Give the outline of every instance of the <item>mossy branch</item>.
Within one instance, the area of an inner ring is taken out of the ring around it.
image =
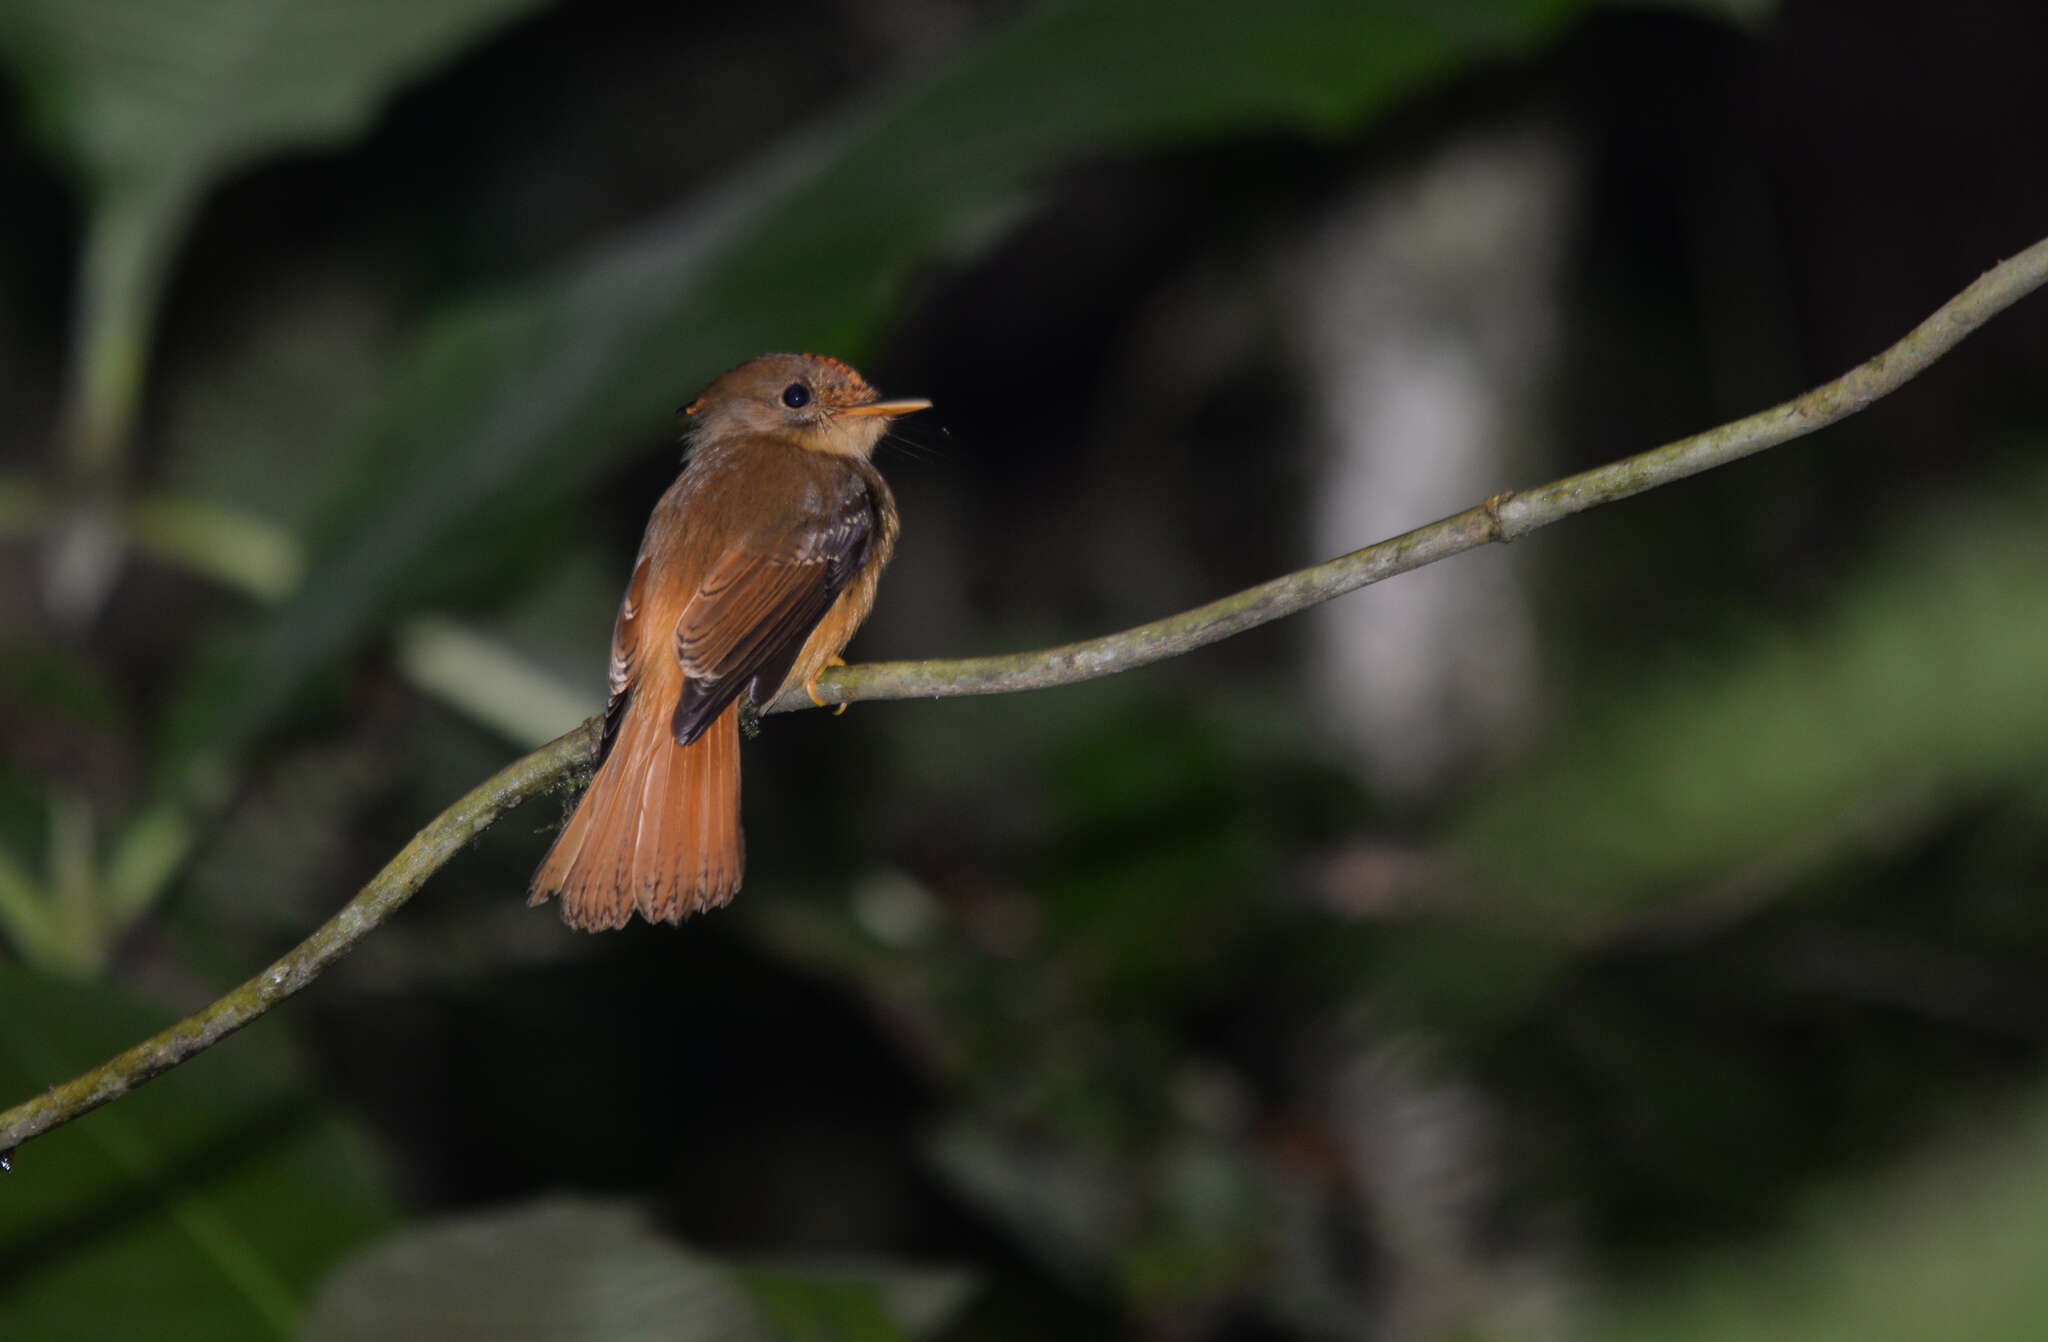
[[[2048,238],[1988,271],[1892,347],[1843,376],[1764,412],[1535,489],[1504,492],[1458,514],[1322,564],[1301,570],[1186,612],[1112,635],[1034,652],[966,659],[864,664],[836,669],[821,677],[818,694],[826,703],[1001,693],[1053,687],[1122,672],[1185,653],[1384,579],[1489,543],[1510,541],[1567,516],[1655,488],[1813,432],[1859,411],[1918,375],[1987,320],[2048,281]],[[266,969],[203,1010],[78,1077],[0,1114],[0,1162],[21,1143],[122,1095],[233,1033],[302,988],[413,895],[430,875],[506,811],[564,781],[587,764],[597,744],[593,721],[509,765],[436,818],[326,924]],[[772,713],[812,706],[802,693],[777,700]]]

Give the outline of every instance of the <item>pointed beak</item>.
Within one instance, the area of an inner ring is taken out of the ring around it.
[[[840,416],[872,416],[895,417],[930,408],[932,402],[925,398],[902,398],[856,405],[842,408],[835,412]]]

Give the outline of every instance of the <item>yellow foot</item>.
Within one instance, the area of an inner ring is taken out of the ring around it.
[[[832,667],[843,666],[847,664],[842,657],[834,655],[805,681],[804,688],[814,704],[820,707],[828,706],[819,696],[817,688],[818,675],[824,670]],[[843,702],[833,706],[834,716],[842,715],[848,706]]]

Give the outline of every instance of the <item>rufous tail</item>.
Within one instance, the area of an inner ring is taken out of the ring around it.
[[[636,911],[649,921],[678,922],[688,915],[726,904],[740,886],[745,861],[740,812],[738,703],[728,708],[690,745],[677,745],[670,734],[670,716],[645,700],[628,704],[611,749],[532,880],[529,904],[538,904],[559,892],[563,920],[574,928],[591,931],[623,927]]]

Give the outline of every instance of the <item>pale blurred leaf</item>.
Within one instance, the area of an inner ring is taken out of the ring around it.
[[[341,1266],[321,1289],[302,1335],[306,1342],[353,1342],[391,1338],[601,1342],[816,1339],[913,1339],[945,1323],[964,1300],[967,1282],[957,1274],[904,1268],[735,1267],[688,1252],[658,1232],[644,1213],[626,1205],[560,1198],[452,1220],[396,1236]]]

